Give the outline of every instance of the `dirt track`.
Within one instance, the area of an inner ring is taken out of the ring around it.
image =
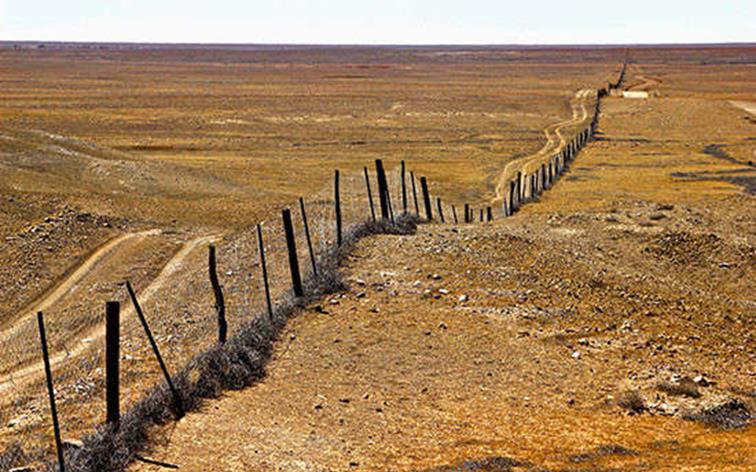
[[[97,265],[102,263],[109,257],[117,257],[118,246],[128,240],[136,240],[161,234],[160,230],[149,230],[136,233],[128,233],[111,240],[96,251],[79,266],[72,274],[56,285],[56,288],[26,311],[30,314],[47,308],[75,289],[86,275]],[[196,237],[184,243],[180,249],[166,264],[144,290],[137,294],[141,302],[148,302],[178,269],[190,253],[218,239],[216,235]],[[82,333],[70,333],[76,337],[64,339],[60,343],[70,346],[66,350],[51,353],[50,362],[53,368],[61,362],[74,358],[92,347],[92,343],[104,337],[104,323],[97,323],[89,330]],[[32,363],[20,365],[0,382],[0,394],[9,389],[19,389],[26,385],[39,381],[45,376],[41,360],[36,360]],[[1,332],[4,338],[9,339],[14,335],[14,325]],[[133,307],[127,305],[122,312],[122,316],[129,317],[133,311]]]
[[[577,92],[570,102],[572,115],[569,119],[547,126],[544,130],[546,142],[538,152],[528,156],[508,162],[504,167],[497,180],[497,184],[495,188],[495,196],[491,202],[494,207],[500,207],[507,195],[509,182],[520,172],[527,173],[532,173],[537,170],[546,162],[565,147],[569,138],[564,135],[563,131],[586,121],[589,116],[586,106],[586,100],[595,99],[595,91],[585,89]]]

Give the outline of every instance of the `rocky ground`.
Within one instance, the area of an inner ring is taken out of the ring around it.
[[[616,99],[606,100],[600,137],[581,154],[566,176],[540,200],[504,221],[472,226],[426,225],[413,236],[383,236],[366,239],[344,265],[350,289],[310,306],[291,322],[278,344],[266,380],[248,390],[232,393],[160,432],[150,457],[192,470],[753,470],[756,433],[751,423],[756,407],[754,277],[756,268],[753,197],[748,190],[755,173],[748,162],[705,152],[710,139],[738,150],[748,138],[748,127],[723,127],[708,134],[696,134],[697,114],[719,113],[740,121],[742,113],[713,100],[675,98],[633,102]],[[705,173],[715,178],[680,177],[689,172]],[[681,108],[690,110],[686,119],[676,119]],[[134,470],[154,470],[140,462]],[[727,179],[734,172],[745,180]]]

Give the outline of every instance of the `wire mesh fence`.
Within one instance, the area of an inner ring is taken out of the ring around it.
[[[70,443],[105,419],[105,299],[121,302],[120,353],[120,403],[124,412],[133,406],[149,388],[164,379],[123,283],[129,279],[134,285],[136,295],[169,371],[174,372],[218,342],[218,311],[209,278],[208,246],[216,245],[217,272],[225,300],[225,318],[231,335],[255,317],[266,316],[269,310],[266,283],[272,300],[280,299],[292,289],[290,251],[280,212],[233,234],[170,234],[171,246],[158,242],[167,235],[149,234],[141,239],[156,242],[145,247],[155,249],[156,256],[139,253],[145,246],[130,247],[137,268],[115,269],[106,277],[70,288],[66,296],[80,292],[73,303],[62,301],[45,308],[50,356],[63,438]],[[386,201],[381,203],[381,183],[373,162],[361,171],[339,175],[338,191],[333,180],[316,193],[290,203],[298,265],[303,279],[317,272],[317,262],[339,241],[339,227],[344,233],[366,221],[381,218],[387,204],[389,219],[406,211],[437,222],[454,223],[489,221],[496,215],[508,215],[523,201],[536,196],[544,177],[542,167],[517,176],[517,194],[509,193],[500,208],[470,208],[463,202],[450,202],[435,194],[432,181],[427,188],[405,163],[392,162],[386,173]],[[7,431],[0,435],[0,445],[7,453],[0,457],[0,469],[30,464],[34,457],[51,460],[54,454],[36,318],[28,315],[0,331],[0,424]],[[598,104],[595,112],[574,128],[572,142],[584,146],[586,133],[595,126]],[[564,152],[550,158],[559,172],[573,155]],[[260,247],[265,251],[265,271]],[[160,259],[159,272],[152,269]],[[337,198],[340,220],[337,224]]]

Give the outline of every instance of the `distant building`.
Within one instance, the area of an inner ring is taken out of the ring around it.
[[[649,93],[646,91],[642,91],[624,90],[626,91],[622,91],[622,98],[641,99],[645,99],[649,98]]]

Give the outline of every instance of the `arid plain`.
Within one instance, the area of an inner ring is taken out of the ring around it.
[[[484,225],[421,226],[416,236],[371,236],[344,265],[350,289],[303,310],[276,344],[268,375],[260,384],[231,394],[155,434],[152,456],[188,470],[419,470],[747,470],[753,466],[754,358],[754,139],[756,79],[754,47],[522,49],[510,48],[202,48],[48,45],[1,48],[0,201],[2,227],[0,325],[5,335],[48,300],[53,334],[66,339],[57,349],[77,352],[78,340],[90,338],[105,299],[125,299],[118,282],[131,278],[140,292],[154,289],[157,298],[181,298],[181,317],[157,326],[183,335],[165,339],[177,368],[195,351],[180,346],[203,338],[194,327],[212,319],[212,295],[199,284],[207,242],[243,249],[251,227],[303,196],[323,195],[335,168],[355,174],[378,157],[394,167],[402,159],[450,203],[480,206],[496,202],[498,178],[507,165],[537,153],[547,142],[549,128],[571,120],[576,92],[604,87],[629,62],[624,89],[649,91],[649,99],[605,98],[597,136],[553,189],[512,217]],[[42,386],[35,378],[12,403],[2,402],[3,444],[51,445]],[[76,439],[104,418],[95,386],[64,393],[65,438]],[[127,405],[156,379],[136,354]],[[36,350],[15,347],[13,359],[0,359],[3,377],[32,365]],[[248,283],[243,255],[222,269],[228,288]],[[258,289],[229,295],[241,319]],[[707,411],[724,405],[732,425],[708,421]]]

